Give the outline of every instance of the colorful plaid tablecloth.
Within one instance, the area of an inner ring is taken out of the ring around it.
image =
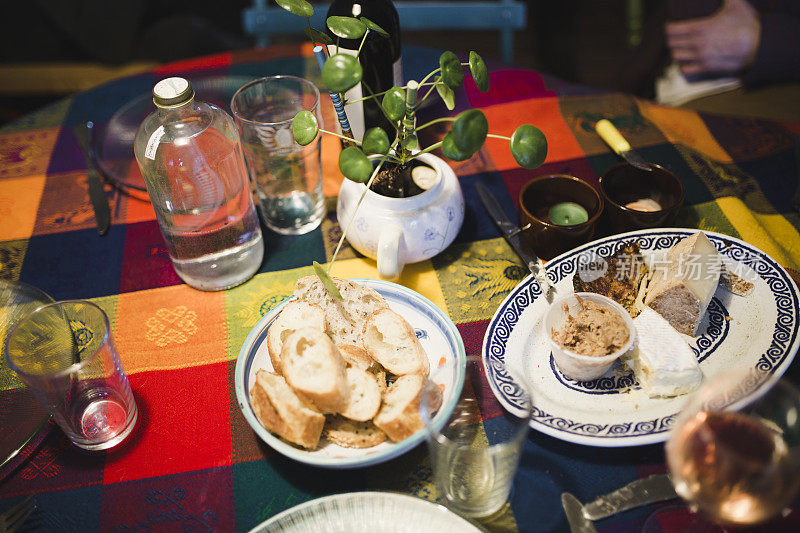
[[[290,294],[296,278],[311,273],[311,261],[328,262],[341,232],[335,218],[335,196],[342,178],[336,167],[339,144],[332,136],[324,139],[325,192],[330,210],[320,229],[299,237],[279,236],[265,229],[266,253],[261,271],[246,284],[225,292],[203,293],[183,285],[173,270],[150,204],[107,186],[114,222],[107,235],[99,238],[88,198],[86,164],[71,127],[91,119],[100,124],[131,99],[149,91],[157,80],[168,75],[199,76],[214,73],[233,77],[290,74],[320,81],[310,47],[278,46],[178,63],[90,90],[41,110],[0,129],[0,276],[38,286],[56,299],[89,298],[106,310],[139,407],[139,424],[127,443],[115,452],[90,454],[78,451],[52,423],[39,444],[24,449],[22,462],[0,482],[0,511],[11,506],[24,495],[34,494],[38,510],[26,524],[31,530],[68,531],[248,530],[275,514],[307,500],[334,493],[363,490],[394,490],[433,500],[437,497],[425,445],[380,466],[342,471],[311,468],[278,455],[256,437],[237,406],[233,374],[240,346],[260,317]],[[800,169],[800,125],[708,115],[662,107],[625,95],[574,86],[535,72],[491,65],[491,93],[479,93],[470,79],[457,95],[455,114],[469,105],[485,110],[492,133],[510,135],[524,121],[541,127],[550,142],[547,162],[534,172],[517,168],[505,142],[489,141],[473,159],[453,165],[465,194],[467,214],[457,241],[433,260],[407,266],[399,282],[426,296],[451,316],[462,336],[468,355],[479,356],[486,326],[503,298],[527,273],[518,257],[499,235],[476,196],[474,184],[482,180],[510,214],[516,212],[518,191],[533,175],[568,172],[596,185],[599,175],[618,160],[592,129],[597,119],[610,118],[645,159],[662,164],[683,179],[687,198],[675,225],[720,232],[743,239],[771,255],[797,279],[800,262],[800,216],[795,209]],[[526,442],[509,505],[486,525],[495,531],[560,531],[568,528],[559,495],[568,490],[584,502],[640,477],[665,471],[662,445],[614,449],[575,445],[532,431]],[[375,263],[345,247],[333,270],[336,276],[377,278]],[[438,51],[407,46],[403,54],[406,79],[421,76],[438,63]],[[597,523],[599,530],[638,530],[657,506],[649,506]],[[329,101],[324,97],[327,124],[335,120]],[[665,524],[679,530],[683,515]],[[798,363],[787,374],[798,383]],[[437,106],[421,114],[447,112]],[[443,128],[428,135],[441,138]]]

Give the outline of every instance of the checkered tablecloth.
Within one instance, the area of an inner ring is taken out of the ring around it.
[[[320,229],[299,237],[279,236],[265,229],[266,251],[261,271],[246,284],[225,292],[203,293],[183,285],[173,270],[150,204],[107,186],[114,221],[107,235],[99,238],[88,198],[86,164],[71,127],[90,119],[100,124],[131,99],[149,91],[157,80],[170,75],[262,76],[287,73],[320,82],[310,47],[279,46],[171,64],[150,73],[110,83],[56,103],[0,129],[0,277],[31,283],[58,299],[89,298],[106,310],[140,410],[137,428],[124,447],[109,453],[89,454],[76,450],[52,424],[39,444],[21,452],[28,458],[0,482],[0,512],[27,494],[34,494],[39,509],[28,522],[29,528],[53,531],[103,531],[248,530],[281,510],[323,495],[358,490],[393,490],[436,499],[425,445],[380,466],[335,472],[306,466],[278,455],[256,437],[238,408],[232,375],[243,340],[262,315],[290,294],[296,278],[311,273],[311,261],[328,262],[340,234],[333,203],[342,177],[336,167],[339,144],[330,136],[323,141],[324,188],[330,210]],[[800,257],[800,216],[792,207],[800,171],[799,124],[713,116],[658,106],[627,95],[578,87],[534,72],[492,65],[490,94],[479,93],[471,81],[457,95],[455,114],[469,105],[485,110],[491,133],[510,135],[524,121],[541,127],[550,142],[545,165],[533,172],[516,167],[506,143],[490,141],[469,162],[453,163],[468,205],[463,227],[454,244],[432,260],[406,267],[400,282],[426,296],[449,314],[461,333],[468,355],[479,355],[486,326],[503,298],[526,274],[521,262],[497,232],[477,198],[473,185],[482,180],[510,214],[516,212],[518,191],[534,174],[571,173],[592,183],[618,159],[592,129],[597,119],[610,118],[645,159],[659,163],[681,177],[687,198],[675,225],[720,232],[745,240],[771,255],[796,278]],[[530,432],[509,504],[487,527],[497,531],[559,531],[567,528],[559,494],[568,490],[585,502],[635,479],[665,470],[662,446],[611,449],[580,446]],[[377,278],[375,263],[345,247],[334,269],[334,276]],[[408,47],[403,51],[406,79],[419,76],[438,64],[438,51]],[[623,530],[639,528],[655,506],[622,514],[597,524],[600,529]],[[329,100],[323,97],[328,124],[335,120]],[[797,362],[788,374],[798,383]],[[448,112],[437,106],[421,114]],[[432,138],[442,137],[444,129],[428,133]]]

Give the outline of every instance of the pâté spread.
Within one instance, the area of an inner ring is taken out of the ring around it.
[[[599,357],[609,355],[623,347],[628,341],[630,337],[630,332],[621,316],[613,309],[595,302],[578,298],[581,307],[575,315],[571,314],[567,303],[562,304],[567,317],[564,326],[551,332],[553,340],[563,348],[584,356]]]

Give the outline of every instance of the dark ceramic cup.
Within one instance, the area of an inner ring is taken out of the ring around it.
[[[523,245],[542,259],[549,259],[589,241],[593,237],[596,225],[603,211],[603,200],[597,191],[589,184],[576,177],[567,175],[548,175],[536,177],[523,186],[519,196],[520,214],[520,227],[525,228],[520,235]],[[586,212],[589,218],[585,222],[573,225],[560,225],[552,223],[548,215],[551,207],[564,202],[572,202],[580,205]]]
[[[671,172],[660,166],[651,164],[652,172],[638,169],[626,163],[620,163],[607,170],[600,179],[600,188],[605,204],[604,224],[610,233],[622,233],[628,231],[671,225],[684,200],[685,191],[682,182]],[[633,202],[638,202],[644,199],[655,201],[661,209],[649,211],[627,207]]]

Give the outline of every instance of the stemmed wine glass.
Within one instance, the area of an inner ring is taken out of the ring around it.
[[[765,522],[775,517],[790,503],[800,487],[800,393],[792,384],[753,369],[729,372],[709,380],[693,395],[679,415],[665,447],[668,467],[676,492],[688,503],[690,508],[714,523],[724,527],[746,526]]]

